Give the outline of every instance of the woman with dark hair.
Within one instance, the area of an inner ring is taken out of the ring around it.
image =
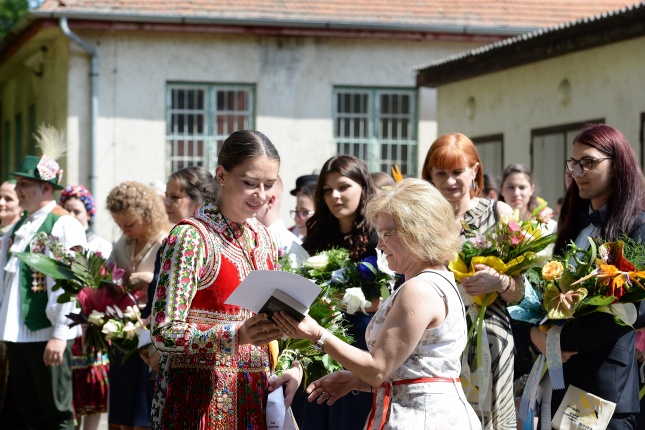
[[[219,193],[219,187],[212,174],[202,167],[198,166],[188,166],[172,173],[169,178],[166,187],[164,205],[169,220],[174,224],[192,215],[195,210],[202,205],[206,200],[217,201]]]
[[[567,161],[567,167],[574,179],[568,189],[562,206],[558,238],[554,251],[555,255],[563,253],[568,243],[576,238],[588,221],[590,211],[601,211],[603,220],[597,233],[599,237],[608,240],[614,240],[624,233],[631,234],[641,228],[639,213],[645,209],[645,189],[643,185],[644,179],[633,150],[624,136],[619,130],[605,124],[595,124],[582,129],[574,139],[574,148],[595,149],[594,156],[578,160],[573,158],[575,154],[572,149],[572,158]],[[608,164],[607,169],[601,169],[603,163]]]
[[[307,184],[301,187],[296,198],[296,205],[295,210],[291,210],[290,214],[296,224],[289,230],[301,240],[304,240],[307,235],[307,230],[306,223],[315,212],[314,198],[315,192],[315,183],[313,184]]]
[[[165,187],[164,207],[169,220],[173,225],[178,223],[183,219],[190,217],[196,209],[202,206],[206,200],[216,201],[219,191],[219,187],[212,174],[202,167],[198,166],[189,166],[176,171],[171,174]],[[140,330],[138,334],[139,346],[139,354],[146,364],[150,366],[157,373],[160,354],[152,345],[149,330]],[[152,304],[161,266],[160,262],[162,249],[160,246],[155,261],[154,276],[148,287],[148,301],[140,316],[145,319],[149,318],[152,310]]]
[[[530,219],[534,210],[540,205],[536,191],[535,179],[529,168],[523,164],[509,164],[505,169],[502,175],[500,201],[504,201],[513,209],[519,211],[519,219],[525,221]],[[557,222],[554,220],[549,220],[544,229],[546,233],[554,233],[557,227]]]
[[[215,177],[221,190],[216,203],[207,202],[190,217],[179,222],[170,233],[162,250],[161,269],[153,305],[151,331],[154,347],[162,352],[153,401],[151,425],[153,429],[196,429],[267,430],[265,414],[268,391],[281,385],[285,386],[285,404],[289,405],[302,376],[299,363],[269,384],[270,358],[268,343],[281,337],[281,331],[263,314],[254,314],[249,310],[225,303],[226,299],[252,270],[274,270],[278,256],[278,251],[266,228],[254,217],[272,196],[272,188],[278,179],[280,156],[271,141],[259,131],[235,131],[224,142],[219,153]]]
[[[567,163],[568,170],[572,172],[573,182],[568,189],[560,217],[560,227],[554,254],[561,255],[565,252],[567,244],[574,241],[579,248],[585,249],[589,248],[588,237],[598,237],[605,241],[618,240],[623,233],[639,243],[645,239],[645,192],[644,179],[631,146],[619,130],[604,124],[593,124],[581,129],[574,139],[571,156]],[[645,326],[645,305],[639,304],[639,316],[633,327],[617,325],[613,315],[599,312],[578,318],[572,323],[563,325],[560,335],[565,386],[572,385],[617,405],[607,429],[636,429],[635,416],[639,410],[638,377],[635,349],[635,330]],[[546,339],[547,333],[537,328],[531,328],[531,340],[542,353],[546,352]],[[562,401],[566,390],[553,390],[551,402],[551,416],[556,412]],[[552,417],[541,417],[546,421]]]
[[[376,246],[379,240],[374,227],[370,225],[365,216],[367,202],[376,192],[376,188],[364,162],[358,158],[348,155],[334,156],[326,161],[321,170],[315,192],[315,213],[307,222],[307,236],[302,246],[312,255],[322,251],[340,247],[348,249],[352,261],[359,261],[369,256],[376,256]],[[362,427],[371,409],[371,396],[367,393],[361,393],[356,396],[346,396],[329,409],[317,404],[305,402],[299,422],[303,428],[310,430],[321,429],[335,430],[341,428],[353,429]],[[374,287],[369,298],[367,293],[365,298],[373,303],[364,313],[344,314],[345,318],[350,326],[349,331],[354,339],[353,345],[367,351],[365,335],[367,327],[374,313],[378,309],[380,292]],[[298,415],[299,411],[294,409],[294,414]]]
[[[365,209],[368,199],[376,192],[376,188],[364,162],[357,158],[349,155],[342,155],[331,158],[323,165],[315,191],[315,204],[316,212],[307,222],[308,235],[303,244],[306,250],[311,254],[337,247],[346,247],[350,253],[350,258],[356,260],[367,255],[368,247],[371,254],[375,254],[375,248],[376,244],[374,230],[365,219]]]
[[[485,325],[490,347],[490,370],[489,381],[486,388],[478,388],[487,390],[484,402],[479,402],[477,390],[467,391],[468,398],[477,413],[484,420],[484,429],[516,429],[516,419],[513,390],[514,344],[509,316],[505,306],[517,303],[523,298],[523,286],[521,278],[502,274],[490,267],[480,264],[475,266],[476,273],[472,276],[464,278],[458,286],[464,302],[467,306],[476,306],[472,297],[495,292],[499,293],[497,299],[486,307]],[[460,237],[463,242],[485,231],[496,223],[502,215],[510,215],[513,211],[506,203],[478,197],[483,186],[482,163],[475,146],[467,136],[459,133],[453,133],[440,136],[432,144],[425,160],[422,172],[422,178],[432,183],[453,206],[455,221],[460,227]],[[468,351],[471,370],[476,368],[474,355]]]

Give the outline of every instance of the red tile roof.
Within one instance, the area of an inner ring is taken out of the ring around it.
[[[635,4],[635,0],[411,0],[45,0],[38,12],[43,12],[121,16],[130,15],[145,17],[186,17],[236,21],[265,22],[277,21],[287,26],[290,22],[303,27],[308,23],[326,22],[347,27],[372,25],[383,28],[390,27],[460,27],[498,29],[516,29],[525,30],[551,26]]]

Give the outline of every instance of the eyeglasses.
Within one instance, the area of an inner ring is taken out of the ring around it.
[[[295,220],[296,216],[300,216],[301,218],[305,218],[315,213],[315,211],[299,210],[291,210],[289,213],[293,220],[294,218]]]
[[[596,166],[598,162],[605,160],[610,160],[612,157],[608,157],[604,158],[587,158],[579,160],[572,159],[566,160],[566,166],[569,171],[573,172],[576,165],[580,165],[581,170],[584,172],[592,170]]]
[[[387,237],[388,238],[398,231],[395,229],[391,230],[385,231],[378,231],[376,232],[379,239],[380,240],[384,241]]]

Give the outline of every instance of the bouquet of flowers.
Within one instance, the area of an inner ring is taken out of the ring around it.
[[[303,367],[305,387],[310,380],[316,380],[343,367],[326,354],[320,352],[313,348],[308,340],[300,339],[283,338],[278,341],[279,352],[276,369],[277,373],[289,369],[294,361],[299,361]],[[330,332],[344,342],[351,343],[353,340],[347,332],[346,327],[343,323],[343,318],[338,297],[338,291],[330,285],[325,285],[321,294],[310,307],[308,315],[317,321],[319,325]]]
[[[309,258],[298,268],[294,268],[288,264],[282,266],[284,270],[291,271],[314,281],[319,285],[333,285],[335,289],[344,294],[343,300],[346,312],[353,315],[359,308],[365,313],[365,307],[370,305],[372,298],[387,298],[391,293],[392,288],[397,279],[397,275],[388,268],[384,254],[377,250],[377,257],[369,256],[359,262],[354,262],[349,259],[349,252],[343,248],[335,248],[330,250],[321,252]]]
[[[468,240],[464,242],[462,249],[455,260],[449,263],[449,268],[459,283],[463,278],[476,274],[475,265],[482,264],[491,267],[501,274],[516,276],[541,263],[548,256],[556,237],[555,233],[543,235],[543,227],[551,218],[552,212],[544,203],[534,210],[529,221],[520,221],[518,210],[509,216],[502,216],[499,222],[492,226],[484,234],[476,233]],[[497,291],[473,298],[475,305],[467,310],[471,320],[468,335],[468,342],[462,358],[462,382],[470,402],[482,408],[487,396],[485,391],[477,387],[488,387],[490,379],[490,354],[484,324],[484,317],[487,306],[494,302],[498,295]],[[471,355],[474,351],[474,381],[470,381]]]
[[[548,262],[541,268],[533,268],[527,272],[527,277],[534,289],[534,293],[517,306],[510,308],[511,314],[516,319],[543,325],[548,328],[554,325],[560,325],[568,320],[594,312],[604,312],[613,314],[617,323],[624,325],[632,325],[637,317],[634,303],[645,299],[645,248],[626,236],[615,242],[603,242],[597,239],[588,238],[590,246],[587,250],[581,249],[573,243],[569,244],[564,255]]]
[[[564,255],[547,262],[542,268],[531,268],[526,275],[533,288],[520,304],[509,308],[509,312],[513,318],[540,325],[541,329],[548,330],[546,346],[546,357],[540,356],[536,362],[525,387],[520,410],[520,417],[528,418],[532,412],[537,382],[547,368],[554,389],[565,388],[558,334],[564,324],[577,318],[596,312],[603,312],[612,315],[617,324],[631,326],[637,319],[637,310],[634,303],[645,299],[645,246],[639,244],[624,235],[620,240],[613,242],[604,242],[599,239],[587,238],[590,246],[585,250],[570,242]]]
[[[87,357],[110,350],[108,347],[109,341],[116,347],[127,353],[136,352],[137,342],[136,335],[133,342],[122,342],[118,339],[131,340],[129,325],[143,326],[137,304],[140,292],[131,290],[121,282],[126,271],[106,261],[100,254],[83,249],[66,250],[63,244],[55,237],[41,232],[34,237],[30,244],[31,252],[16,253],[16,257],[31,267],[34,272],[34,285],[31,289],[38,290],[44,288],[44,276],[51,276],[55,281],[53,291],[63,289],[63,293],[56,299],[60,303],[75,301],[81,306],[81,312],[67,315],[73,322],[70,327],[80,324],[86,329],[84,335],[84,352]],[[114,326],[128,328],[121,337],[122,330],[112,330]],[[48,248],[54,258],[44,255]]]
[[[80,324],[85,328],[85,339],[84,346],[86,357],[98,351],[107,351],[112,361],[113,348],[119,350],[124,356],[123,361],[137,351],[138,343],[137,329],[145,327],[140,316],[139,306],[127,306],[123,312],[119,307],[107,305],[104,312],[100,312],[95,309],[87,316],[83,313],[77,314],[71,314],[67,316],[74,321],[73,325]]]
[[[309,315],[332,334],[347,343],[354,341],[347,332],[347,326],[343,322],[343,310],[351,314],[360,309],[365,313],[365,308],[372,303],[365,298],[388,297],[397,276],[388,269],[384,257],[368,257],[360,262],[354,262],[349,259],[349,252],[343,248],[335,248],[309,257],[302,265],[296,266],[288,256],[281,256],[279,264],[281,270],[291,272],[312,280],[321,287],[323,291],[310,308]],[[300,361],[305,372],[305,381],[317,378],[343,368],[326,354],[316,351],[307,340],[289,339],[279,341],[279,354],[277,370],[281,371],[290,368],[292,362],[296,360]]]

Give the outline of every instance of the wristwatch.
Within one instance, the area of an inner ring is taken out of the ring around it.
[[[331,336],[331,333],[327,330],[323,330],[323,332],[321,336],[316,342],[312,344],[312,347],[318,351],[319,352],[324,352],[323,349],[324,342]]]

